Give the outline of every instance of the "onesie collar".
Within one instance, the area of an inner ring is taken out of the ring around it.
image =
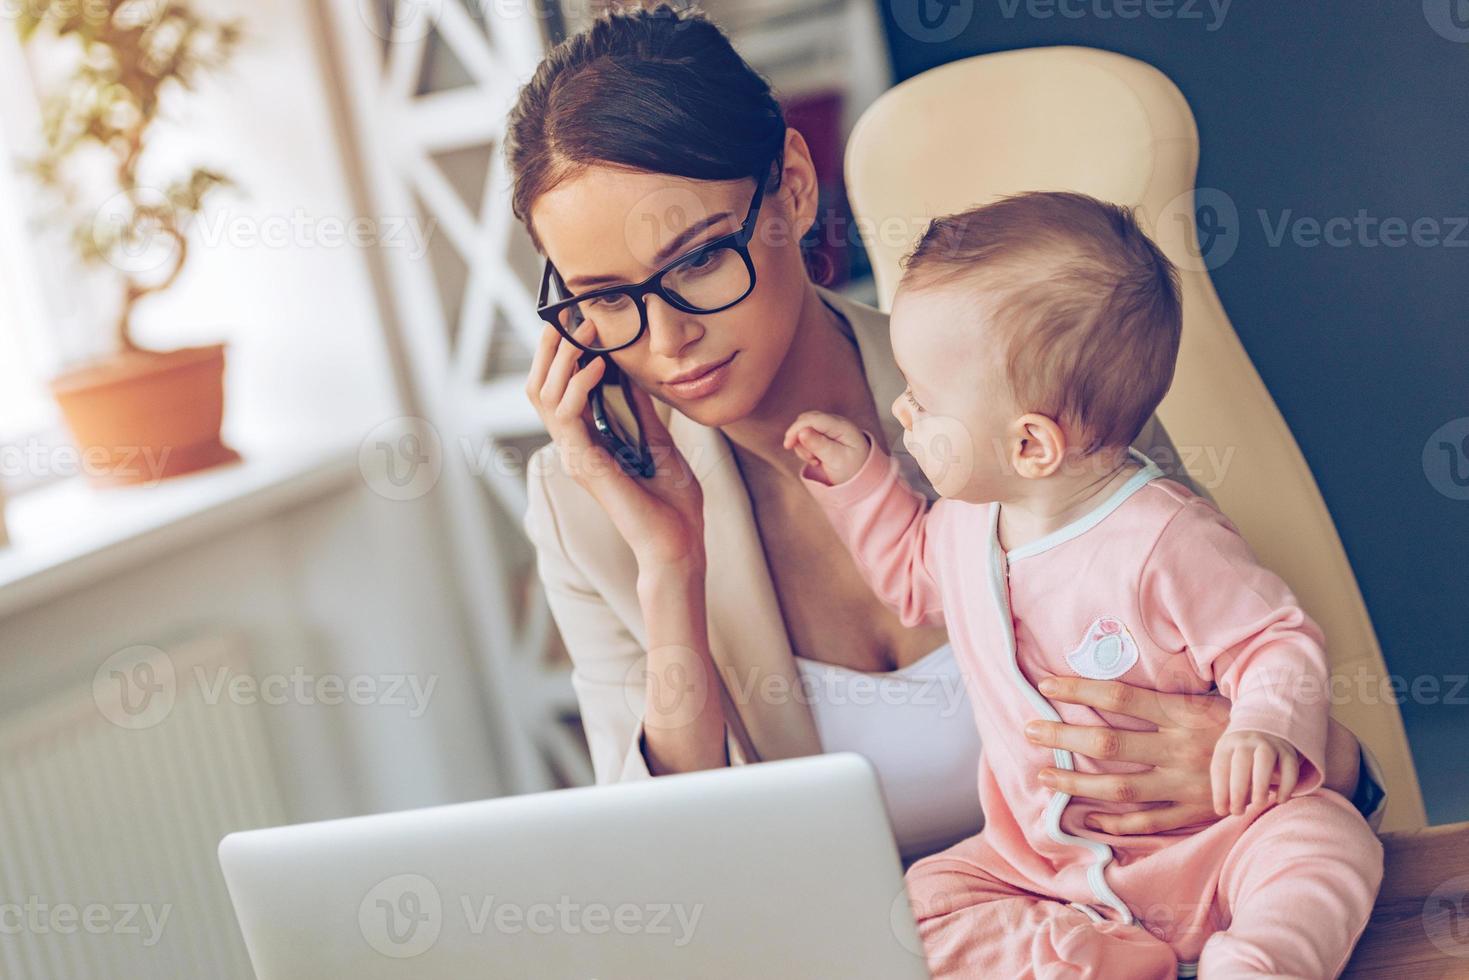
[[[1006,552],[1006,559],[1011,562],[1036,555],[1051,549],[1084,533],[1097,525],[1146,484],[1164,475],[1159,466],[1135,448],[1129,448],[1129,455],[1143,466],[1105,501],[1081,517],[1033,542]],[[999,505],[995,505],[996,534],[998,529]]]

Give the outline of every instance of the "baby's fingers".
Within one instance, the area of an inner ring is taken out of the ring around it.
[[[800,414],[788,427],[783,438],[783,446],[787,449],[793,449],[800,434],[809,428],[814,428],[816,419],[826,413],[811,412],[807,411]]]
[[[842,417],[831,413],[816,411],[807,411],[800,414],[791,424],[785,433],[784,444],[787,449],[791,448],[796,438],[801,432],[813,430],[834,441],[844,444],[861,444],[860,436],[855,443],[850,443],[853,433],[858,431],[853,423]]]
[[[798,454],[803,450],[807,453],[815,455],[819,457],[825,453],[844,448],[845,444],[821,431],[811,428],[806,428],[796,433],[794,449]]]

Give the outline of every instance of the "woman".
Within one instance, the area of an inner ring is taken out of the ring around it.
[[[942,628],[907,629],[873,596],[797,478],[800,462],[780,445],[785,428],[803,410],[842,413],[885,439],[912,485],[933,491],[905,451],[888,406],[904,387],[889,346],[887,316],[812,283],[799,244],[817,214],[817,185],[810,154],[800,134],[788,128],[769,89],[707,20],[662,8],[606,17],[552,51],[520,94],[506,134],[515,212],[547,259],[541,310],[548,321],[525,387],[554,442],[533,458],[526,519],[553,614],[565,640],[598,783],[828,751],[859,750],[878,770],[900,847],[909,859],[977,832],[975,726]],[[1158,730],[1130,732],[1036,721],[1033,738],[1041,744],[1139,764],[1128,776],[1050,769],[1041,779],[1071,795],[1151,804],[1130,813],[1098,818],[1095,829],[1112,834],[1155,833],[1213,819],[1207,764],[1228,715],[1228,703],[1075,678],[1047,696],[1139,717]],[[589,399],[611,370],[627,378],[630,403],[609,402],[614,424],[642,426],[656,468],[651,480],[630,475],[614,461],[592,424]],[[1334,725],[1327,784],[1376,812],[1381,794],[1371,777],[1359,780],[1359,752],[1352,734]],[[1178,459],[1155,419],[1137,446],[1158,460]]]

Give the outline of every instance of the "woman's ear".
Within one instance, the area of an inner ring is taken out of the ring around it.
[[[1052,475],[1062,466],[1068,446],[1065,431],[1052,418],[1036,413],[1027,413],[1015,421],[1017,436],[1012,444],[1011,463],[1017,476],[1028,479],[1040,479]]]
[[[797,243],[815,223],[819,199],[819,188],[811,153],[802,135],[795,128],[787,127],[786,131],[780,197],[785,205],[785,217],[789,221],[790,243]]]

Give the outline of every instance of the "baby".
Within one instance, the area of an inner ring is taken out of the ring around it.
[[[979,779],[984,831],[909,868],[907,886],[934,977],[1034,977],[1337,976],[1366,923],[1382,873],[1382,846],[1350,802],[1322,786],[1327,717],[1324,638],[1282,580],[1261,566],[1228,519],[1129,447],[1170,387],[1179,343],[1181,312],[1176,271],[1126,210],[1079,194],[1032,192],[933,222],[909,259],[890,316],[893,354],[909,385],[893,405],[907,447],[942,498],[932,505],[905,484],[878,441],[841,416],[804,412],[786,432],[785,444],[805,461],[801,476],[877,593],[909,624],[945,624],[964,670],[983,746]],[[1127,731],[1153,728],[1126,715],[1046,700],[1044,679],[1061,675],[1114,680],[1171,693],[1221,692],[1233,702],[1229,723],[1209,763],[1217,823],[1151,836],[1114,837],[1086,827],[1088,814],[1140,810],[1144,805],[1072,797],[1038,781],[1046,766],[1105,774],[1143,769],[1039,747],[1025,738],[1025,723],[1036,717]]]

